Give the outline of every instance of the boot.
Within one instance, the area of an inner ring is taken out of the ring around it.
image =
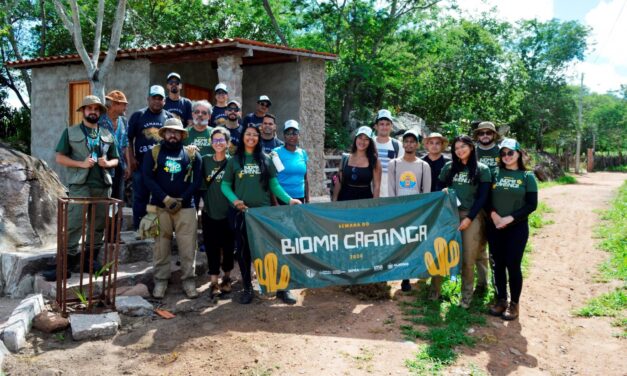
[[[231,292],[232,290],[232,281],[230,277],[224,277],[223,276],[222,281],[219,286],[220,291],[224,294],[227,294]]]
[[[238,300],[240,304],[250,304],[252,301],[254,297],[254,293],[252,287],[252,286],[248,287],[247,287],[241,292]]]
[[[156,298],[160,299],[164,297],[167,289],[168,284],[168,280],[155,280],[155,285],[153,291],[153,297]]]
[[[221,291],[219,286],[217,282],[211,282],[209,288],[209,296],[211,300],[212,300],[220,295]]]
[[[509,305],[501,317],[505,320],[514,320],[518,318],[519,314],[519,304],[511,301]]]
[[[498,299],[496,303],[492,306],[491,306],[489,310],[489,314],[493,316],[502,316],[503,314],[506,310],[508,305],[507,300],[508,299]]]
[[[54,265],[49,265],[47,269],[41,273],[45,280],[49,282],[53,282],[57,280],[56,265],[56,261]],[[79,262],[79,255],[68,255],[68,266],[67,270],[66,279],[68,279],[71,277],[72,269],[74,269]]]
[[[402,279],[401,287],[401,291],[406,292],[412,291],[411,290],[412,288],[409,280],[407,279],[403,280]]]
[[[292,305],[296,303],[298,301],[297,300],[293,295],[290,290],[281,290],[276,292],[276,297],[281,300],[286,304]]]
[[[195,278],[191,278],[183,281],[182,285],[184,292],[188,298],[193,299],[197,298],[198,296],[198,292],[196,288]]]

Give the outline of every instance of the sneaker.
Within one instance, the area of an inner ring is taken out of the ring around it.
[[[409,280],[407,279],[403,280],[402,279],[401,287],[401,291],[406,292],[408,292],[412,290],[412,288]]]
[[[281,300],[285,303],[291,305],[296,304],[297,300],[291,292],[290,290],[280,290],[282,291],[277,291],[276,296],[277,298]]]
[[[250,304],[254,298],[254,294],[251,286],[250,288],[246,288],[240,293],[238,301],[241,304]]]
[[[471,300],[466,298],[462,298],[462,299],[460,303],[460,307],[464,309],[468,309],[470,308]]]
[[[221,292],[219,286],[217,282],[211,282],[209,288],[209,295],[211,300],[220,295]]]
[[[168,284],[167,280],[157,280],[156,279],[155,284],[153,291],[153,297],[156,298],[160,299],[164,297],[167,289]]]
[[[224,294],[227,294],[231,292],[232,290],[232,281],[230,277],[224,277],[223,276],[222,281],[219,285],[219,287],[220,291]]]
[[[490,307],[489,312],[490,315],[497,316],[502,316],[503,314],[506,310],[508,305],[507,300],[508,299],[498,299],[498,300],[494,305]]]
[[[183,288],[184,292],[188,298],[193,299],[197,298],[199,294],[198,293],[196,286],[195,279],[191,278],[183,281]]]
[[[518,318],[519,314],[519,304],[514,302],[510,302],[509,305],[501,317],[505,320],[514,320]]]

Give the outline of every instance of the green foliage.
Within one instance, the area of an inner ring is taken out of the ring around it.
[[[542,189],[547,188],[558,185],[571,184],[577,184],[577,181],[575,177],[571,175],[567,174],[564,175],[555,180],[546,182],[539,182],[539,188]]]
[[[583,307],[577,310],[576,313],[578,316],[587,317],[601,316],[612,317],[618,317],[627,307],[627,288],[621,288],[592,299]]]
[[[611,253],[609,261],[602,265],[602,272],[606,278],[616,278],[627,282],[627,183],[624,183],[619,190],[617,196],[612,203],[612,207],[601,215],[603,222],[597,232],[601,240],[599,244],[600,248]]]
[[[6,92],[0,90],[0,141],[6,143],[11,147],[27,154],[30,154],[30,111],[23,108],[19,109],[15,109],[7,106],[5,101],[7,96]]]

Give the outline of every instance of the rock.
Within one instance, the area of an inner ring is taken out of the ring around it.
[[[539,181],[548,181],[555,180],[563,176],[564,176],[564,172],[557,159],[550,154],[545,152],[538,152],[534,154],[535,164],[533,170],[535,174]]]
[[[36,315],[43,311],[44,307],[44,302],[41,294],[37,294],[26,298],[14,309],[10,317],[7,321],[5,326],[0,334],[0,337],[9,350],[15,352],[19,351],[26,343],[25,337],[30,331],[33,319]]]
[[[117,296],[116,299],[116,307],[117,311],[126,315],[131,316],[146,316],[152,314],[154,308],[151,303],[147,301],[140,296]]]
[[[118,295],[125,296],[132,296],[149,297],[151,296],[147,286],[144,284],[139,283],[139,284],[132,286],[125,286],[122,292],[119,291],[123,288],[118,288]]]
[[[3,363],[5,358],[10,354],[9,351],[2,341],[0,341],[0,372],[2,371],[3,367]]]
[[[69,320],[61,316],[60,314],[46,311],[47,312],[42,312],[35,316],[33,323],[33,327],[43,332],[50,333],[67,328],[69,325]]]
[[[1,284],[0,295],[3,293],[14,298],[23,298],[34,291],[34,275],[45,268],[53,260],[56,253],[56,248],[35,248],[31,249],[23,249],[19,251],[0,251],[0,278]]]
[[[10,292],[10,296],[13,298],[23,298],[28,295],[34,293],[34,276],[29,274],[23,277],[19,282],[13,291]]]
[[[112,336],[116,334],[121,322],[120,318],[117,312],[108,312],[110,313],[98,314],[70,314],[70,323],[72,331],[72,336],[74,340],[92,339],[102,337]]]
[[[515,348],[511,347],[510,349],[509,347],[509,351],[513,354],[517,356],[522,356],[522,353],[518,350]]]

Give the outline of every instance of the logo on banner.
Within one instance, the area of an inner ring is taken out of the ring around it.
[[[264,258],[263,262],[258,258],[254,260],[254,267],[257,274],[258,281],[260,285],[265,286],[268,293],[276,292],[278,290],[284,290],[289,286],[290,274],[289,266],[285,265],[281,266],[280,278],[277,282],[278,264],[278,259],[275,253],[267,253]]]
[[[430,275],[435,276],[450,276],[450,270],[458,264],[460,259],[460,250],[459,243],[452,239],[447,246],[446,239],[439,237],[434,240],[434,248],[437,259],[437,266],[431,252],[427,252],[424,254],[425,264]]]

